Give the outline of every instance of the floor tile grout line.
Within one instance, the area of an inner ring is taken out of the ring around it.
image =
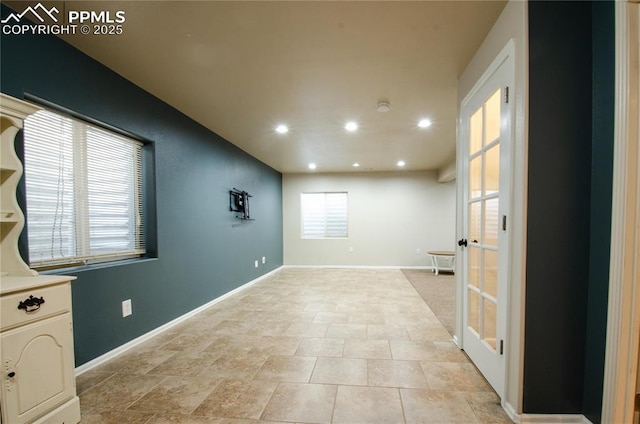
[[[259,417],[258,420],[262,420],[263,418],[263,416],[268,405],[270,403],[278,389],[283,382],[278,382],[275,388],[269,397],[268,401],[265,403],[258,417]]]
[[[79,391],[77,394],[78,396],[82,396],[83,395],[89,391],[95,388],[99,385],[113,377],[117,374],[116,372],[112,372],[111,375],[110,375],[104,379],[92,385],[91,387],[87,388],[80,393]]]
[[[147,394],[157,387],[163,382],[169,378],[169,376],[163,376],[163,377],[159,382],[154,385],[148,390],[125,407],[123,409],[124,411],[128,411],[131,406],[132,406],[141,399]],[[145,373],[144,375],[149,375]]]
[[[398,390],[398,394],[401,408],[403,417],[404,423],[407,424],[407,420],[406,415],[404,403],[402,395],[402,391],[399,387]]]
[[[335,393],[333,399],[332,410],[330,419],[329,423],[333,423],[336,405],[337,403],[338,391],[339,387],[338,385],[334,385],[335,387]]]
[[[309,375],[308,381],[307,383],[311,384],[311,380],[315,371],[318,362],[318,358],[316,355],[316,360],[315,360],[313,368],[310,374]]]
[[[201,401],[186,415],[191,416],[198,408],[215,390],[217,388],[226,380],[223,379],[219,379],[219,381],[208,391],[206,395],[203,396]]]

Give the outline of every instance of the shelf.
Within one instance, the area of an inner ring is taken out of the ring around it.
[[[13,169],[6,167],[2,167],[0,170],[0,184],[2,184],[14,174],[14,173],[18,171],[17,169]]]
[[[17,221],[0,221],[0,242],[4,242],[5,238],[9,235],[18,223]],[[5,249],[4,246],[3,249]]]
[[[4,211],[0,211],[0,222],[18,222],[18,214],[15,213],[15,211],[11,211],[3,210]]]
[[[0,204],[3,208],[0,212],[0,241],[1,255],[0,272],[4,274],[2,283],[3,287],[7,279],[6,275],[17,276],[21,275],[28,276],[38,275],[35,271],[30,270],[28,265],[24,261],[19,253],[18,244],[19,238],[24,226],[24,216],[16,200],[16,195],[23,170],[23,166],[15,151],[15,137],[23,127],[23,121],[27,116],[36,112],[38,108],[24,101],[0,93],[0,183],[1,187],[0,196]]]

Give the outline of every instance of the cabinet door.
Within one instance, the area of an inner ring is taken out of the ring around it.
[[[38,322],[3,333],[0,337],[3,374],[2,395],[2,412],[5,422],[14,424],[29,422],[73,397],[75,393],[73,343],[70,312],[65,314]]]

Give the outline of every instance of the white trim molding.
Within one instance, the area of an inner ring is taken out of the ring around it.
[[[609,289],[602,418],[603,423],[632,423],[638,370],[638,352],[640,340],[640,259],[640,173],[638,169],[640,165],[640,83],[639,68],[640,4],[633,1],[616,1],[615,6],[616,67],[614,147],[611,248]]]
[[[423,270],[433,270],[433,266],[385,266],[363,265],[284,265],[284,268],[291,269],[358,269],[381,270],[400,270],[404,269]]]
[[[183,322],[210,307],[242,291],[267,278],[274,274],[284,267],[280,266],[274,270],[244,284],[231,291],[226,293],[195,309],[171,321],[124,344],[74,369],[76,377],[122,354],[136,346],[169,329]]]
[[[519,423],[524,424],[564,424],[568,423],[583,424],[593,424],[586,417],[580,414],[523,414],[520,419]]]
[[[581,414],[518,414],[513,406],[503,400],[502,403],[502,407],[513,422],[519,424],[564,424],[568,423],[583,424],[594,424],[587,418]]]

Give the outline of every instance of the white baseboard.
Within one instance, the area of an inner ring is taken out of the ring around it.
[[[513,422],[519,424],[566,424],[570,423],[577,424],[594,424],[582,414],[518,414],[509,403],[503,403],[502,407]]]
[[[515,408],[509,403],[502,399],[501,404],[501,405],[511,420],[515,423],[519,423],[521,422],[521,418],[519,414],[517,413]]]
[[[78,376],[118,356],[132,348],[169,329],[181,323],[202,311],[246,289],[273,274],[283,268],[282,266],[272,271],[244,284],[241,286],[216,298],[205,304],[189,312],[128,342],[88,362],[80,366],[75,368],[75,375]]]
[[[523,424],[535,423],[536,424],[563,424],[567,423],[584,424],[592,424],[584,415],[580,414],[522,414],[520,423]]]
[[[513,422],[519,424],[566,424],[570,423],[577,424],[593,424],[584,415],[580,414],[518,414],[513,406],[503,400],[502,403],[502,407]]]
[[[458,345],[458,348],[462,349],[462,348],[459,342],[459,338],[454,334],[452,338],[452,340],[457,347]]]
[[[289,268],[293,269],[300,268],[305,269],[305,268],[328,269],[375,269],[388,270],[411,269],[416,269],[433,270],[433,266],[387,266],[347,265],[284,265],[283,268]]]

